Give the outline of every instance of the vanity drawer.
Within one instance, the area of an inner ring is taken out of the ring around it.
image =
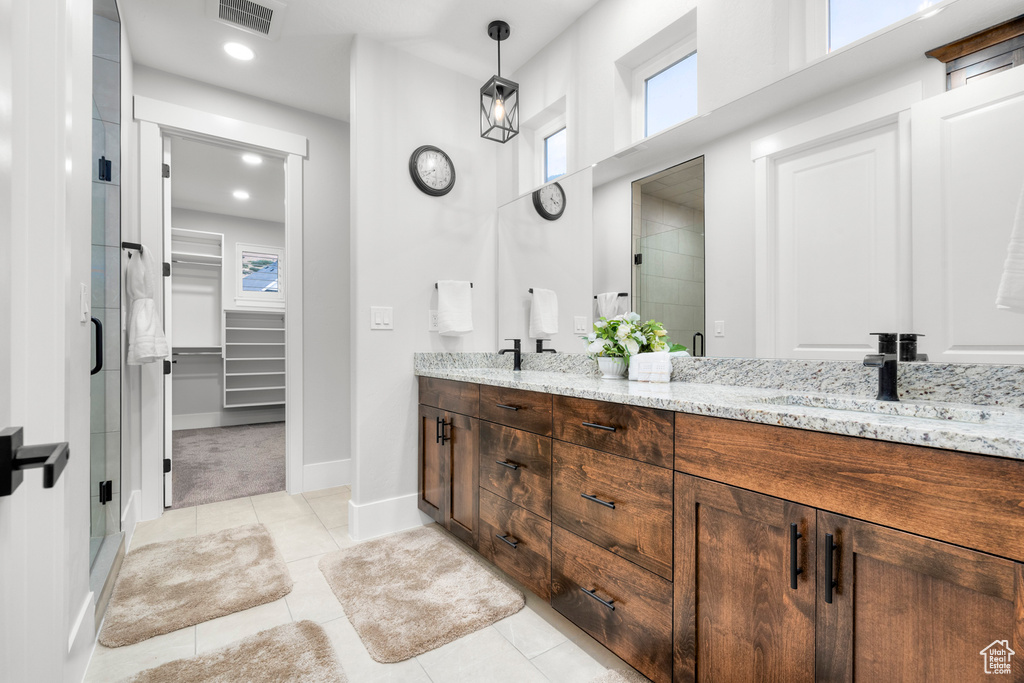
[[[481,421],[478,425],[479,432],[480,486],[546,519],[550,519],[551,509],[551,439],[525,431]]]
[[[551,522],[515,505],[485,489],[480,489],[480,522],[479,551],[483,556],[545,600],[550,600],[550,556]]]
[[[553,607],[646,676],[657,683],[672,681],[672,583],[554,525],[552,532],[551,573],[551,603]]]
[[[673,412],[606,402],[560,396],[554,396],[554,438],[668,468],[673,466]]]
[[[479,418],[524,430],[550,437],[552,429],[552,397],[548,394],[481,384]]]
[[[673,471],[566,443],[554,442],[552,452],[552,521],[574,533],[669,580],[672,576]]]
[[[479,385],[463,382],[425,377],[419,377],[419,403],[444,410],[473,417],[477,416],[479,405]]]

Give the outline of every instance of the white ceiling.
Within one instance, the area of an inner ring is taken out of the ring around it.
[[[485,31],[492,19],[503,19],[511,25],[511,37],[502,43],[502,74],[510,74],[551,41],[598,1],[592,0],[519,0],[504,3],[491,0],[288,0],[280,37],[274,41],[219,22],[206,15],[207,0],[122,0],[121,9],[135,63],[339,119],[349,119],[349,70],[351,42],[355,34],[364,35],[446,68],[485,81],[496,70],[496,47]],[[251,62],[239,62],[223,53],[224,42],[243,42],[257,53]]]
[[[247,150],[222,146],[178,138],[171,138],[171,183],[172,207],[281,223],[285,220],[285,183],[284,160],[263,156],[263,163],[254,166],[243,162],[242,156]],[[249,200],[238,200],[231,194],[240,188],[250,194]]]

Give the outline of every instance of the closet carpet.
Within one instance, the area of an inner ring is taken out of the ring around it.
[[[177,509],[285,490],[285,422],[173,431],[173,508]]]

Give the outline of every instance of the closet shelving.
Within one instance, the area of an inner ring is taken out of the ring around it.
[[[219,233],[171,227],[172,295],[172,353],[179,363],[189,362],[188,373],[201,369],[216,372],[216,365],[208,366],[202,362],[220,358],[222,350],[221,323],[220,325],[224,235]]]
[[[224,366],[224,408],[284,405],[285,401],[285,313],[278,311],[266,311],[225,309],[224,314],[224,344],[223,348]]]
[[[224,239],[222,234],[178,228],[171,228],[171,261],[180,265],[221,267],[223,263],[223,245]]]

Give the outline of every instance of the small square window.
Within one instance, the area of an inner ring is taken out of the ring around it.
[[[544,139],[544,182],[548,182],[563,175],[567,172],[567,137],[566,128],[563,128]]]
[[[280,247],[255,245],[236,243],[235,277],[236,283],[236,302],[240,305],[256,305],[276,307],[284,306],[284,291],[283,282],[281,278],[284,266],[284,249]]]
[[[858,40],[935,4],[939,0],[828,0],[828,13],[829,51],[835,50]]]
[[[694,52],[644,80],[644,137],[649,136],[692,117],[697,114],[697,54]]]

